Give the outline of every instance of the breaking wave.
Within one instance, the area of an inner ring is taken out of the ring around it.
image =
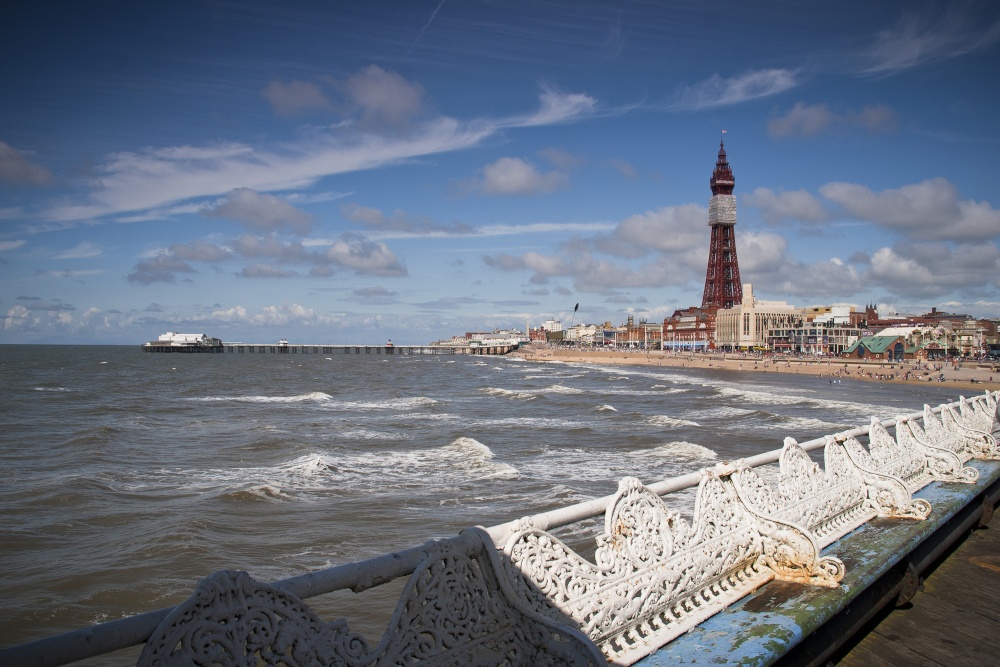
[[[654,415],[647,418],[647,420],[650,424],[669,427],[688,426],[701,427],[698,423],[693,421],[670,417],[665,415]]]

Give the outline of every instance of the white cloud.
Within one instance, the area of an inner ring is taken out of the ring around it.
[[[940,296],[949,291],[939,284],[939,277],[927,266],[913,259],[900,256],[891,248],[883,247],[873,254],[868,276],[870,282],[879,282],[885,289],[904,296]]]
[[[830,213],[819,199],[804,190],[788,191],[775,191],[768,188],[759,187],[743,197],[743,202],[747,205],[759,209],[762,220],[770,224],[778,224],[788,222],[803,222],[814,223],[826,221],[831,217]]]
[[[785,255],[787,248],[787,242],[784,237],[770,232],[743,232],[737,236],[736,242],[738,259],[743,282],[750,282],[746,279],[752,275],[776,270],[781,271],[788,261]]]
[[[398,131],[406,129],[412,120],[422,109],[423,89],[418,85],[408,82],[399,74],[385,70],[376,65],[370,65],[353,76],[349,77],[343,85],[352,102],[360,108],[362,127],[379,130],[387,128]]]
[[[255,231],[289,231],[301,235],[308,233],[314,224],[312,216],[290,204],[287,200],[270,194],[263,194],[247,188],[238,188],[229,192],[224,202],[205,210],[204,214],[209,217],[222,217],[236,221]]]
[[[569,182],[569,176],[560,171],[540,172],[531,164],[519,158],[503,157],[482,168],[482,179],[474,184],[475,189],[486,194],[499,195],[529,195],[549,193],[567,186]]]
[[[561,277],[571,278],[578,291],[605,293],[624,288],[657,287],[686,284],[692,276],[704,271],[707,243],[706,210],[696,204],[677,207],[667,207],[630,217],[618,224],[611,232],[584,239],[569,240],[556,254],[529,252],[518,255],[499,253],[483,257],[484,264],[501,271],[525,271],[530,273],[529,281],[536,285]],[[652,253],[652,259],[642,263],[631,261]],[[597,254],[610,254],[625,261],[603,259]]]
[[[1000,236],[1000,212],[987,203],[959,199],[957,188],[945,178],[935,178],[898,188],[875,192],[863,185],[840,182],[828,183],[820,188],[821,195],[841,206],[847,215],[886,227],[902,231],[916,239],[964,241],[992,239]]]
[[[883,105],[872,105],[863,107],[859,112],[851,110],[839,114],[834,112],[825,104],[807,105],[799,101],[783,116],[775,117],[768,121],[768,133],[773,138],[796,137],[808,137],[831,131],[859,128],[874,134],[894,131],[897,123],[897,117],[894,111]]]
[[[746,72],[738,76],[727,78],[715,74],[699,84],[681,89],[671,107],[680,110],[697,110],[732,105],[781,93],[799,85],[798,75],[795,71],[784,69],[765,69]]]
[[[158,282],[175,283],[177,273],[196,273],[195,269],[185,262],[173,257],[164,255],[147,260],[138,263],[126,278],[129,282],[147,285]]]
[[[294,116],[307,111],[329,109],[332,105],[316,83],[294,80],[287,83],[275,80],[270,82],[261,92],[277,114],[285,116]]]
[[[190,242],[181,244],[172,244],[169,248],[169,254],[179,260],[209,262],[220,262],[228,259],[232,257],[232,252],[227,248],[201,240],[195,240]]]
[[[254,259],[266,258],[286,262],[300,262],[309,261],[310,255],[301,243],[295,242],[284,242],[270,235],[261,237],[250,235],[244,235],[232,240],[232,250],[242,257]]]
[[[709,237],[707,222],[707,212],[704,207],[692,204],[673,207],[664,207],[644,213],[630,216],[621,222],[613,233],[613,237],[617,240],[634,245],[644,250],[655,250],[665,252],[684,252],[694,249],[707,249]]]
[[[406,267],[384,243],[371,241],[356,235],[344,234],[340,240],[334,242],[326,251],[325,256],[336,264],[365,274],[385,276],[402,276],[407,275]]]
[[[0,140],[0,182],[18,185],[40,186],[49,184],[52,179],[51,173],[45,168],[33,163],[21,152]]]
[[[263,264],[256,264],[242,269],[238,275],[245,278],[283,278],[300,277],[297,272],[283,269],[269,265]]]
[[[22,239],[10,241],[4,241],[0,242],[0,251],[4,251],[13,250],[21,247],[25,245],[26,241]]]

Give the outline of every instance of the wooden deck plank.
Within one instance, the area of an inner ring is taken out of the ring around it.
[[[1000,520],[995,520],[992,525],[975,531],[927,575],[923,590],[914,596],[908,608],[894,610],[844,655],[834,658],[833,663],[845,667],[861,667],[871,665],[909,665],[933,667],[938,665],[978,667],[984,665],[1000,664],[1000,609],[997,604],[1000,594]]]

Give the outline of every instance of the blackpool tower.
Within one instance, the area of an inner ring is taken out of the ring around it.
[[[702,308],[730,308],[742,301],[742,286],[740,278],[735,240],[736,202],[733,193],[735,181],[723,144],[721,140],[717,162],[710,181],[712,196],[709,203],[709,225],[711,229],[711,236]]]

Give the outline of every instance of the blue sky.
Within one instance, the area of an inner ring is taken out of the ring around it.
[[[629,315],[657,322],[677,308],[700,304],[707,258],[709,182],[722,130],[736,182],[740,274],[758,296],[804,306],[877,302],[883,310],[924,313],[931,308],[1000,317],[1000,198],[996,122],[1000,99],[1000,5],[994,2],[532,2],[376,0],[356,3],[172,2],[18,3],[0,10],[0,343],[61,342],[141,343],[171,329],[251,342],[423,343],[470,331],[540,324],[544,320],[622,323]]]

